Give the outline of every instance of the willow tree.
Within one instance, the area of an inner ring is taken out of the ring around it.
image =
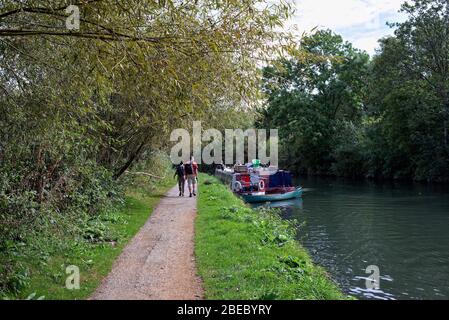
[[[0,241],[14,238],[20,231],[20,226],[32,223],[43,212],[90,212],[101,205],[101,199],[109,195],[114,185],[111,177],[119,178],[144,153],[167,147],[170,130],[181,127],[188,128],[193,120],[203,120],[207,124],[226,126],[236,118],[236,109],[248,106],[258,97],[259,66],[264,60],[289,47],[290,36],[277,31],[291,12],[290,4],[282,1],[274,5],[270,1],[247,0],[202,0],[166,1],[134,0],[24,1],[0,0],[0,213]],[[65,10],[70,4],[79,9],[79,28],[67,28],[67,19],[72,19],[73,8]]]
[[[172,128],[188,126],[192,119],[210,119],[228,109],[251,103],[257,95],[258,63],[288,46],[289,36],[276,32],[291,12],[291,4],[281,1],[277,4],[257,0],[189,1],[94,0],[76,1],[12,1],[2,0],[1,4],[0,27],[2,94],[9,103],[16,106],[15,110],[24,116],[23,126],[32,117],[43,127],[27,138],[30,146],[41,148],[38,131],[74,133],[71,138],[90,143],[89,152],[98,162],[114,170],[115,177],[119,177],[145,149],[163,147]],[[72,12],[66,10],[71,3],[80,11],[79,29],[68,29],[66,23]],[[47,160],[50,167],[59,161],[58,156],[50,156]],[[53,139],[45,148],[56,143]]]

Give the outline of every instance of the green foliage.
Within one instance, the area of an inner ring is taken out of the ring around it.
[[[354,125],[352,122],[345,122],[336,134],[335,144],[332,149],[332,154],[333,162],[331,166],[331,173],[338,176],[352,177],[352,178],[360,176],[366,172],[366,150],[364,145],[365,141],[365,135],[363,129],[359,126]]]
[[[280,218],[278,210],[264,208],[256,210],[250,209],[225,186],[219,183],[215,178],[202,174],[200,181],[210,181],[207,185],[201,182],[198,203],[198,215],[196,223],[195,249],[199,273],[204,282],[206,299],[344,299],[345,297],[322,269],[314,265],[306,252],[296,241],[296,234],[298,227],[295,221],[288,221]]]
[[[7,240],[0,249],[0,298],[7,299],[81,299],[89,297],[109,271],[114,261],[127,243],[147,220],[149,215],[164,193],[174,184],[168,176],[165,180],[151,182],[151,193],[146,193],[138,188],[134,189],[130,187],[127,193],[126,201],[104,208],[96,215],[72,213],[74,219],[52,217],[50,222],[41,218],[39,223],[34,225],[35,230],[25,230],[22,234],[22,242]],[[77,265],[81,271],[81,289],[72,291],[65,288],[65,281],[66,277],[65,268],[69,265]]]
[[[250,112],[243,118],[239,112],[258,96],[259,61],[272,55],[274,51],[288,49],[289,35],[276,31],[291,12],[291,5],[285,1],[268,6],[262,1],[185,1],[181,3],[170,1],[86,1],[78,4],[81,16],[80,31],[64,29],[65,9],[71,1],[2,1],[0,12],[0,152],[0,242],[20,237],[22,230],[29,228],[42,216],[95,214],[111,201],[120,200],[120,189],[117,183],[138,161],[143,163],[134,169],[141,172],[141,167],[155,169],[150,174],[161,177],[165,175],[156,159],[158,153],[168,151],[171,130],[182,127],[189,129],[192,120],[204,120],[210,126],[220,129],[249,122]]]
[[[449,31],[449,6],[447,1],[435,1],[421,0],[404,4],[402,10],[410,17],[403,23],[397,25],[395,36],[381,40],[381,50],[373,61],[373,70],[370,80],[370,112],[380,120],[372,124],[371,132],[375,132],[381,136],[375,140],[383,149],[382,154],[375,154],[377,166],[372,166],[372,171],[389,178],[410,178],[427,181],[449,181],[448,111],[449,105],[449,75],[446,67],[449,63],[449,49],[447,45],[447,35]]]
[[[370,62],[366,54],[353,49],[339,37],[328,31],[320,31],[313,35],[305,38],[303,46],[311,53],[322,57],[303,61],[293,59],[288,61],[282,60],[265,69],[263,87],[268,96],[267,106],[262,110],[259,126],[280,128],[282,165],[303,173],[324,174],[352,177],[365,177],[383,179],[412,179],[420,181],[449,181],[449,48],[448,44],[449,24],[449,3],[444,0],[419,0],[405,3],[401,10],[409,16],[404,23],[395,24],[395,35],[380,40],[381,48]]]
[[[71,168],[71,174],[63,177],[64,181],[59,188],[53,188],[52,192],[46,194],[41,203],[36,198],[36,192],[20,192],[13,179],[2,179],[1,205],[0,266],[0,295],[10,298],[17,297],[26,298],[23,294],[31,287],[41,287],[36,279],[43,277],[45,281],[60,287],[64,280],[65,269],[55,259],[65,261],[64,265],[68,265],[75,260],[89,268],[96,261],[89,257],[92,251],[104,246],[111,247],[123,246],[123,241],[137,231],[129,217],[119,213],[124,204],[123,186],[113,180],[111,172],[91,161],[87,161],[84,166]],[[167,177],[144,182],[145,189],[139,188],[140,176],[129,175],[120,182],[128,184],[128,194],[133,194],[134,197],[148,199],[148,194],[160,189],[164,192],[173,182]],[[148,156],[146,161],[142,162],[140,169],[157,172],[167,172],[170,168],[168,157],[158,154],[153,157]],[[43,290],[37,292],[55,298],[59,298]],[[147,216],[136,217],[142,224]],[[149,213],[144,203],[142,212]],[[113,262],[112,257],[107,261]],[[120,226],[124,226],[124,233]],[[60,292],[64,297],[64,292]]]
[[[134,0],[118,1],[82,1],[78,3],[81,18],[79,30],[68,30],[65,26],[67,1],[19,1],[1,0],[0,17],[0,176],[0,254],[1,265],[0,292],[21,291],[29,274],[21,265],[27,266],[25,253],[48,256],[85,248],[86,244],[99,246],[115,242],[121,236],[110,231],[109,224],[120,223],[120,218],[110,214],[106,218],[103,214],[124,203],[124,190],[138,198],[160,187],[159,183],[170,184],[166,153],[170,145],[170,134],[173,129],[190,127],[193,120],[203,120],[208,126],[221,129],[250,123],[251,112],[240,113],[243,108],[253,105],[259,95],[260,61],[289,49],[291,36],[277,31],[293,11],[288,0],[271,5],[264,1],[204,1],[188,0],[183,2]],[[63,271],[59,263],[53,278],[60,278]],[[13,250],[20,242],[26,245],[17,249]],[[43,236],[49,243],[43,245]],[[40,259],[39,264],[50,263]]]
[[[312,173],[327,174],[336,171],[343,170],[342,174],[353,174],[345,171],[347,166],[336,167],[332,166],[336,158],[345,157],[346,152],[355,152],[347,147],[335,148],[349,140],[355,140],[357,132],[351,132],[351,127],[356,126],[361,122],[366,91],[364,80],[368,70],[368,55],[355,49],[339,36],[328,30],[324,30],[304,38],[301,43],[301,47],[311,55],[315,55],[315,59],[301,60],[281,60],[278,64],[264,69],[264,90],[268,96],[268,105],[261,112],[262,118],[258,126],[279,128],[281,141],[281,162],[291,168]]]
[[[19,292],[28,286],[30,282],[29,271],[23,264],[13,260],[5,261],[2,259],[3,264],[0,268],[0,274],[2,278],[0,289],[0,296],[7,293],[11,294],[15,294]]]

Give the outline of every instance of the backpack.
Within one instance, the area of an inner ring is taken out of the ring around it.
[[[178,165],[176,168],[176,174],[180,177],[184,176],[184,169],[183,165]]]
[[[186,175],[192,175],[193,173],[193,167],[192,163],[189,163],[185,164],[185,169]]]

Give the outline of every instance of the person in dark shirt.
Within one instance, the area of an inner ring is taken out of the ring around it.
[[[176,170],[174,176],[175,177],[177,177],[179,190],[179,197],[184,196],[185,184],[186,176],[185,171],[185,167],[182,161],[181,161],[179,165],[176,166]]]

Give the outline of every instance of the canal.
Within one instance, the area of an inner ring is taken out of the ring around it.
[[[334,179],[302,178],[297,182],[306,189],[302,200],[272,204],[284,208],[283,214],[286,219],[297,219],[299,223],[298,238],[308,250],[316,263],[323,266],[346,293],[361,299],[449,299],[449,190],[441,186],[431,186],[415,184],[379,184],[372,182],[357,182]],[[372,265],[379,270],[379,289],[367,286],[367,276],[375,277],[372,271],[366,269]]]

